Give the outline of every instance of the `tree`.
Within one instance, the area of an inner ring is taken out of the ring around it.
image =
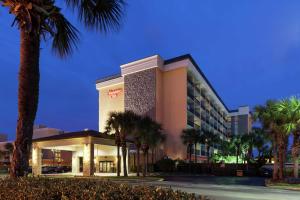
[[[256,106],[255,109],[254,118],[259,120],[262,124],[264,130],[270,134],[272,144],[273,160],[274,158],[273,180],[282,180],[283,178],[283,169],[285,154],[287,143],[287,135],[285,134],[284,127],[286,118],[282,112],[278,112],[278,101],[268,100],[265,105],[260,106]]]
[[[267,163],[266,162],[266,158],[271,156],[269,154],[270,149],[269,141],[270,141],[269,136],[262,128],[255,127],[250,134],[253,138],[253,147],[257,149],[258,154],[257,159],[258,163],[263,164]]]
[[[217,134],[213,132],[209,131],[203,130],[201,133],[200,139],[201,143],[205,144],[206,146],[207,159],[207,163],[210,164],[210,154],[211,146],[212,148],[214,144],[219,144],[220,142],[220,136]]]
[[[293,135],[292,154],[294,165],[293,170],[295,179],[296,178],[298,178],[299,166],[299,161],[298,163],[299,158],[300,138],[300,99],[296,97],[291,97],[290,99],[286,99],[281,101],[278,105],[278,111],[283,113],[285,114],[287,119],[284,128],[287,134],[292,133]]]
[[[148,154],[149,150],[151,147],[153,148],[163,141],[164,135],[162,134],[162,130],[161,125],[150,118],[150,117],[146,116],[140,120],[138,127],[140,135],[141,144],[141,148],[143,152],[143,161],[144,165],[143,172],[143,176],[147,176],[146,175],[148,171]]]
[[[136,148],[137,156],[137,163],[136,170],[137,176],[140,176],[140,155],[141,147],[142,143],[141,145],[141,141],[140,137],[139,132],[134,132],[137,134],[134,134],[134,143]]]
[[[122,151],[123,164],[123,168],[124,176],[128,176],[127,169],[126,158],[127,160],[127,138],[129,135],[133,135],[136,125],[139,121],[139,116],[133,112],[131,111],[127,111],[119,113],[120,123],[120,139]]]
[[[188,128],[190,129],[185,129],[182,131],[181,138],[184,144],[187,145],[187,151],[189,154],[189,162],[191,165],[192,159],[192,148],[194,144],[195,152],[195,162],[197,161],[196,148],[197,143],[201,142],[200,141],[200,131],[198,129],[192,128]]]
[[[154,121],[153,126],[153,132],[152,137],[151,137],[149,142],[149,146],[151,150],[151,163],[153,168],[154,162],[154,156],[155,150],[160,144],[164,143],[165,139],[166,139],[166,135],[162,132],[163,130],[160,124]]]
[[[17,123],[16,138],[10,172],[11,177],[17,177],[26,175],[27,173],[29,158],[29,154],[31,147],[34,122],[38,106],[39,86],[40,74],[39,69],[40,43],[41,39],[52,39],[52,47],[55,53],[61,57],[65,57],[71,54],[78,41],[78,31],[63,15],[60,8],[56,6],[55,0],[0,0],[3,6],[9,8],[9,13],[15,16],[13,25],[17,25],[20,31],[20,66],[19,77],[18,100],[18,118]],[[123,11],[124,4],[124,0],[87,0],[83,1],[75,0],[66,0],[67,6],[73,10],[77,10],[81,22],[89,29],[93,29],[102,32],[106,32],[110,30],[115,30],[120,26],[120,22]]]
[[[121,144],[120,133],[121,126],[120,115],[118,112],[111,112],[109,115],[108,119],[106,122],[106,126],[105,128],[107,133],[112,133],[112,131],[115,135],[115,143],[117,147],[117,176],[120,176],[121,167],[120,154],[120,148]]]

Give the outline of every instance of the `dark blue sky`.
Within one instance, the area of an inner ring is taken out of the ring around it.
[[[37,115],[36,124],[41,124],[66,130],[78,130],[86,128],[98,129],[98,96],[95,86],[95,80],[103,76],[118,73],[120,65],[137,59],[156,54],[160,54],[165,59],[188,53],[193,56],[228,107],[233,109],[240,105],[248,105],[252,106],[262,103],[271,98],[281,98],[300,93],[300,87],[299,81],[300,67],[300,1],[252,0],[239,1],[235,0],[194,1],[170,0],[130,0],[128,4],[122,27],[119,32],[106,35],[85,31],[72,13],[63,8],[65,15],[81,30],[81,39],[78,48],[70,58],[62,60],[52,54],[49,43],[43,43],[40,63],[41,73],[39,110]],[[19,59],[19,34],[17,28],[11,27],[12,19],[4,8],[0,8],[0,100],[0,132],[9,134],[10,139],[14,139],[17,114],[17,79]],[[65,7],[61,2],[60,6]]]

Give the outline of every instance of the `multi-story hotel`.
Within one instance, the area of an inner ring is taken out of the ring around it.
[[[167,136],[164,146],[164,154],[174,159],[186,159],[186,148],[183,144],[180,136],[183,129],[192,127],[211,131],[219,134],[221,139],[225,139],[230,134],[231,129],[235,134],[239,131],[250,133],[251,125],[249,107],[241,107],[238,111],[231,112],[214,89],[197,64],[190,55],[185,55],[167,60],[163,60],[160,56],[156,55],[122,65],[121,66],[121,73],[116,75],[97,80],[96,87],[99,92],[99,131],[103,132],[108,115],[112,111],[120,111],[131,110],[140,115],[147,115],[151,117],[161,124]],[[203,161],[206,154],[204,145],[198,145],[200,147],[194,151]],[[244,124],[247,120],[247,125]]]

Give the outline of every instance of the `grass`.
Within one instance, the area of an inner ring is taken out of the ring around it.
[[[266,186],[271,188],[282,189],[293,190],[300,191],[300,184],[292,184],[284,182],[273,182],[269,180],[266,181]]]

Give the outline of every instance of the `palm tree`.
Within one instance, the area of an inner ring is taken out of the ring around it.
[[[71,54],[78,41],[78,31],[63,15],[60,8],[56,6],[55,0],[0,0],[1,4],[9,9],[9,13],[15,16],[13,25],[17,25],[20,31],[20,66],[19,77],[18,100],[18,115],[15,146],[12,160],[10,173],[11,177],[17,177],[26,175],[27,173],[29,158],[29,154],[31,147],[34,122],[38,106],[39,86],[40,74],[39,69],[40,43],[41,39],[52,39],[52,47],[55,53],[61,57],[65,57]],[[77,9],[80,21],[89,29],[93,29],[102,32],[106,32],[110,30],[115,30],[120,26],[120,22],[123,11],[124,4],[124,0],[87,0],[83,1],[77,0],[66,0],[67,6],[73,10]]]
[[[127,160],[127,137],[134,134],[134,132],[136,125],[139,121],[140,117],[138,115],[131,111],[127,111],[119,113],[120,121],[120,139],[122,151],[123,161],[123,168],[124,176],[128,176],[127,169],[126,158]]]
[[[264,130],[270,134],[272,143],[274,164],[273,175],[273,180],[283,179],[283,170],[285,150],[287,145],[286,143],[287,141],[287,137],[284,131],[284,127],[286,118],[282,112],[278,112],[278,101],[268,100],[265,105],[260,106],[256,106],[255,109],[254,118],[259,120],[262,124]]]
[[[141,141],[141,135],[142,137],[141,129],[143,126],[143,122],[142,117],[138,116],[137,116],[138,118],[136,122],[135,126],[133,130],[132,135],[134,139],[135,149],[136,147],[137,161],[136,170],[137,176],[140,176],[140,153],[142,144]]]
[[[137,176],[140,176],[140,157],[141,145],[142,145],[141,143],[140,136],[135,136],[134,139],[134,143],[136,148],[137,156],[137,161],[136,170]]]
[[[120,135],[121,124],[120,117],[119,113],[115,112],[111,112],[109,115],[108,119],[106,122],[106,126],[105,128],[107,133],[112,133],[112,131],[115,135],[115,143],[117,147],[117,176],[120,176],[121,167],[120,154],[120,148],[121,144]]]
[[[148,155],[149,149],[155,145],[160,141],[163,136],[162,135],[162,130],[161,125],[156,122],[149,117],[147,115],[140,120],[138,127],[140,136],[141,144],[141,148],[143,152],[143,165],[144,163],[143,172],[143,176],[147,176],[146,175],[148,171]]]
[[[198,129],[192,128],[187,128],[189,129],[185,129],[182,131],[181,138],[184,144],[187,145],[187,151],[189,154],[189,162],[191,165],[192,159],[192,148],[194,144],[195,152],[195,162],[197,161],[196,148],[197,143],[199,143],[200,139],[200,131]]]
[[[291,97],[290,99],[286,99],[281,101],[278,105],[278,111],[283,113],[286,115],[287,119],[286,123],[284,126],[287,134],[292,133],[293,135],[292,154],[294,165],[294,177],[298,179],[299,164],[298,160],[299,160],[300,139],[300,99],[296,97]]]
[[[270,140],[268,136],[269,136],[262,128],[254,127],[250,134],[253,138],[253,147],[257,149],[258,153],[258,161],[263,163],[263,165],[266,161],[265,162],[266,156],[266,152],[269,151],[270,148],[268,144]]]
[[[210,164],[210,154],[211,146],[212,148],[214,144],[219,144],[220,140],[220,136],[217,134],[213,132],[206,130],[202,130],[200,138],[201,143],[206,144],[207,161],[208,164]]]
[[[151,150],[151,160],[152,168],[154,165],[154,152],[157,147],[164,142],[166,137],[165,134],[163,134],[161,125],[158,123],[154,121],[153,120],[152,135],[152,136],[149,141],[149,146]]]

